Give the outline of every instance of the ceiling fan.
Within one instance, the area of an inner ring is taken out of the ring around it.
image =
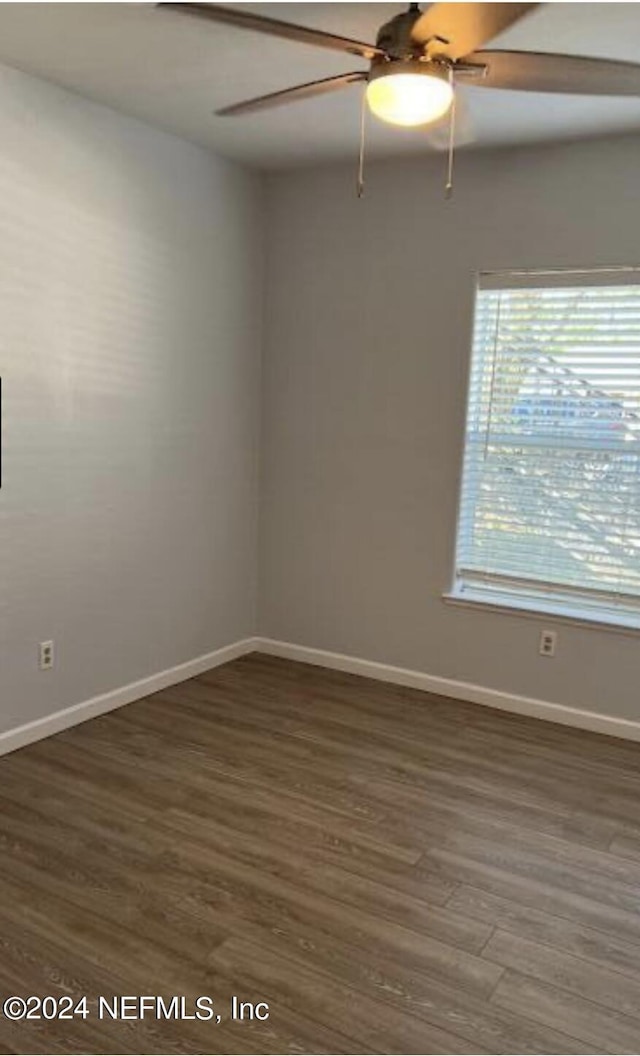
[[[369,70],[357,70],[296,86],[231,105],[215,111],[220,117],[246,114],[336,91],[352,84],[366,82],[365,100],[374,116],[396,125],[413,126],[435,123],[449,115],[449,162],[447,192],[451,187],[456,103],[455,88],[459,83],[480,87],[556,93],[640,97],[640,64],[560,54],[502,50],[479,50],[486,43],[540,5],[536,3],[433,3],[423,12],[417,2],[380,27],[373,45],[319,30],[269,18],[238,8],[206,3],[165,1],[155,6],[196,18],[263,33],[356,56],[369,62]],[[364,143],[364,102],[360,152],[359,195],[362,190],[362,170]]]
[[[369,61],[369,70],[358,70],[304,84],[228,106],[216,111],[221,116],[241,115],[331,92],[358,82],[367,82],[367,102],[374,115],[398,125],[421,125],[444,116],[452,105],[455,82],[481,87],[574,94],[640,96],[640,64],[559,54],[498,50],[477,50],[539,5],[535,3],[434,3],[424,13],[416,2],[381,27],[375,45],[269,18],[240,9],[205,3],[166,1],[156,6],[190,16],[343,52]]]

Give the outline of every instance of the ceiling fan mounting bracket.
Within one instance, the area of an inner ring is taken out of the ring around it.
[[[449,64],[454,74],[459,73],[463,73],[471,77],[476,77],[481,79],[487,76],[489,69],[488,64],[473,63],[462,61]]]

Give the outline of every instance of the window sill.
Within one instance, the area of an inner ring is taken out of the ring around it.
[[[458,591],[454,589],[442,596],[444,602],[451,605],[479,611],[489,609],[495,612],[529,618],[551,620],[558,623],[631,635],[640,634],[640,614],[627,613],[599,612],[574,606],[567,603],[535,598],[516,597],[494,591],[490,593],[470,590]]]

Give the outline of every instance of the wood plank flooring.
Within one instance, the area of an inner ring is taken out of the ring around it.
[[[256,654],[0,759],[0,995],[89,997],[87,1019],[12,1022],[0,1016],[0,1053],[640,1053],[640,746]],[[197,995],[211,996],[222,1022],[98,1019],[97,995],[185,995],[188,1013]],[[231,995],[271,1007],[266,1022],[230,1020]]]

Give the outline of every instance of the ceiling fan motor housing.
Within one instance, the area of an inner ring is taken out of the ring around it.
[[[412,37],[412,30],[417,20],[421,17],[421,11],[415,7],[396,16],[380,28],[376,41],[377,47],[384,51],[391,60],[400,60],[419,59],[424,57],[424,47],[416,43]],[[374,63],[385,62],[385,59],[374,59]]]

